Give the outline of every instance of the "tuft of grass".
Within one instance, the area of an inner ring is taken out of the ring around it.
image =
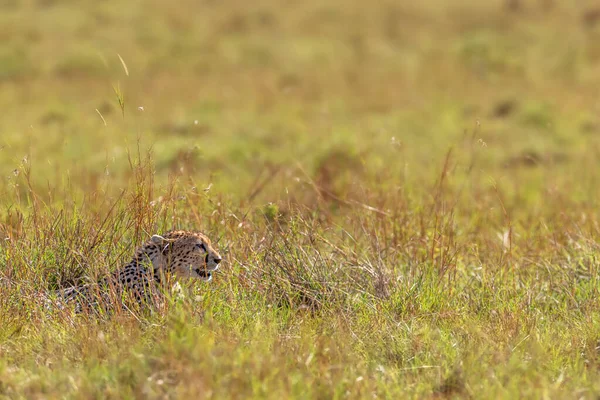
[[[122,92],[120,87],[120,83],[117,83],[117,85],[113,86],[113,90],[116,97],[123,116],[124,118],[125,112],[125,100],[123,92]]]

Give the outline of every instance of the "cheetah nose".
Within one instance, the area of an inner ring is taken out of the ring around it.
[[[215,258],[214,260],[215,264],[219,264],[222,260],[222,258]]]

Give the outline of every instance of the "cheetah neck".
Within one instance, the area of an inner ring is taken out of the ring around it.
[[[151,242],[139,248],[130,264],[135,264],[137,268],[142,269],[148,274],[151,270],[155,282],[159,285],[161,284],[165,277],[165,273],[168,274],[172,268],[170,268],[167,258],[163,253],[163,249]]]

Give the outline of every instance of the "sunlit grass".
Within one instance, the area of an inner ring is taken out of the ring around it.
[[[75,9],[69,2],[49,1],[0,5],[0,35],[7,43],[0,51],[0,398],[384,398],[461,397],[484,398],[595,398],[600,391],[598,376],[598,195],[597,36],[594,7],[554,2],[489,2],[428,0],[417,4],[311,1],[288,5],[278,1],[205,3],[185,0],[174,7],[164,2],[120,3],[110,0]],[[95,279],[123,264],[150,235],[176,228],[202,230],[226,259],[211,283],[188,283],[157,309],[78,315],[44,306],[43,298],[54,289]]]

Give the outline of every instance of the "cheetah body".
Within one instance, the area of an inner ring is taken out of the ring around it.
[[[93,284],[70,287],[62,290],[59,296],[63,305],[68,306],[73,304],[76,312],[81,312],[87,309],[97,309],[99,305],[104,307],[119,301],[126,308],[130,305],[136,305],[141,306],[154,303],[161,295],[168,284],[180,279],[194,278],[206,281],[212,280],[212,273],[217,270],[222,259],[218,252],[214,249],[209,239],[201,233],[186,231],[171,231],[162,236],[155,235],[148,241],[138,248],[132,260],[127,264],[110,275]]]

